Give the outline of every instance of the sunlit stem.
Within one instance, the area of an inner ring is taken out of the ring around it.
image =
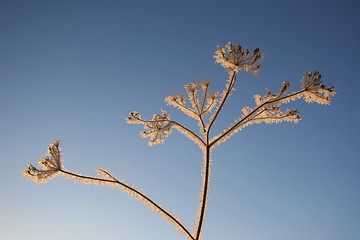
[[[196,134],[192,131],[186,127],[174,121],[170,120],[159,120],[155,121],[143,120],[138,118],[138,120],[144,123],[160,122],[164,122],[171,123],[177,126],[182,129],[186,132],[191,135],[197,139],[201,142],[203,146],[205,146],[205,142]]]
[[[204,133],[206,132],[206,126],[205,125],[201,114],[198,115],[199,121],[200,123]]]
[[[287,98],[291,98],[297,95],[299,95],[306,91],[307,90],[302,90],[297,92],[296,92],[283,97],[282,97],[267,101],[263,103],[253,110],[246,116],[238,122],[232,127],[230,128],[225,132],[217,138],[215,139],[209,144],[211,148],[216,142],[217,142],[220,140],[230,132],[239,126],[244,123],[253,115],[260,109],[264,107],[265,105],[270,104],[274,102],[283,100]]]
[[[203,112],[203,113],[207,113],[210,108],[211,108],[215,101],[213,98],[212,101]]]
[[[190,239],[194,240],[194,239],[190,232],[175,218],[169,213],[160,206],[154,202],[149,198],[139,191],[117,180],[117,179],[107,172],[101,169],[102,172],[109,176],[113,180],[109,179],[85,176],[66,171],[66,170],[61,169],[59,170],[62,174],[66,175],[70,175],[68,176],[84,179],[93,180],[102,182],[106,182],[110,183],[117,184],[131,191],[132,192],[134,192],[142,198],[146,200],[150,205],[161,212],[174,221],[174,222]]]
[[[198,100],[197,95],[196,93],[195,95],[195,90],[193,93],[192,91],[194,102],[194,110],[196,107],[197,115],[201,114]]]
[[[206,99],[207,98],[208,86],[206,86],[206,87],[203,94],[202,99],[201,114],[205,111],[202,110],[204,110]]]
[[[200,201],[198,224],[197,225],[195,240],[199,240],[200,238],[202,225],[203,225],[205,213],[206,212],[207,196],[209,184],[210,170],[210,158],[211,146],[209,143],[210,130],[222,108],[230,94],[233,88],[236,81],[236,72],[234,71],[228,86],[226,90],[225,96],[223,98],[218,108],[206,129],[206,146],[205,155],[204,170],[202,191],[202,197]]]
[[[186,109],[186,110],[191,112],[196,115],[197,115],[197,112],[196,112],[182,104],[177,102],[181,108]]]
[[[195,90],[193,93],[192,91],[194,102],[194,110],[196,107],[196,112],[194,113],[198,116],[199,120],[198,120],[200,123],[202,127],[204,132],[206,131],[205,129],[205,125],[203,121],[202,115],[203,105],[200,110],[200,107],[198,99],[197,94],[195,94]]]
[[[206,147],[205,156],[204,169],[205,169],[203,177],[203,184],[202,189],[203,191],[201,196],[202,196],[199,209],[199,215],[197,227],[195,234],[196,234],[195,239],[196,240],[200,240],[201,230],[203,223],[206,210],[207,198],[208,188],[209,184],[210,170],[210,147],[208,143],[209,143],[209,132],[207,132],[206,135],[207,139],[206,140]]]
[[[236,81],[236,71],[234,71],[229,84],[227,89],[225,95],[220,103],[220,104],[216,112],[210,122],[208,126],[208,131],[209,133],[210,129],[214,123],[217,117],[222,109],[222,108],[230,94]]]

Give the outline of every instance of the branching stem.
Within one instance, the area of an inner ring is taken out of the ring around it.
[[[222,109],[222,108],[230,94],[234,85],[236,81],[236,72],[234,71],[229,84],[224,97],[223,98],[216,112],[215,112],[214,116],[211,120],[208,126],[208,131],[209,133],[210,129],[214,123],[218,115]]]
[[[207,144],[206,148],[205,157],[204,168],[205,166],[204,179],[203,184],[204,184],[202,188],[203,191],[201,197],[202,195],[201,204],[199,210],[199,217],[196,232],[195,240],[199,240],[200,238],[201,230],[206,210],[207,198],[208,189],[210,172],[210,149],[209,145]],[[208,139],[207,138],[207,142],[208,144]]]
[[[238,122],[232,127],[230,128],[222,134],[217,138],[213,140],[210,144],[210,148],[211,147],[225,136],[234,129],[236,128],[247,120],[252,115],[267,104],[269,104],[278,101],[295,96],[301,94],[307,90],[302,90],[297,92],[296,92],[283,97],[267,101],[263,103],[253,110],[246,116]]]
[[[210,162],[211,146],[209,143],[210,130],[222,108],[230,94],[236,81],[236,72],[234,71],[229,84],[226,90],[226,92],[218,108],[206,129],[206,141],[205,148],[206,146],[205,156],[204,167],[203,182],[202,191],[199,209],[199,216],[195,234],[196,234],[195,239],[195,240],[199,240],[200,239],[201,231],[204,220],[205,212],[206,212],[207,196],[209,186],[210,168]]]
[[[190,134],[194,137],[198,139],[203,145],[204,146],[206,145],[204,141],[196,134],[192,131],[186,127],[174,121],[170,120],[161,120],[153,121],[138,119],[140,121],[144,123],[162,122],[166,122],[171,123],[178,126],[179,127]]]
[[[177,102],[179,106],[185,109],[187,110],[185,111],[189,111],[193,113],[194,114],[198,114],[196,112],[182,104],[176,101],[176,104]]]
[[[165,219],[190,240],[200,240],[204,218],[206,213],[212,162],[211,155],[212,148],[218,145],[246,126],[252,123],[259,123],[264,121],[267,123],[287,121],[292,121],[296,123],[300,120],[297,110],[289,110],[285,113],[280,111],[280,105],[303,97],[307,103],[316,102],[322,104],[330,104],[330,97],[335,94],[335,87],[327,88],[321,81],[321,76],[317,70],[306,73],[301,80],[302,86],[301,90],[285,96],[287,90],[290,86],[290,82],[285,82],[277,95],[267,90],[267,94],[263,97],[256,95],[256,106],[251,111],[249,107],[243,108],[243,116],[237,120],[227,129],[210,139],[211,129],[234,89],[237,73],[240,69],[255,75],[260,70],[263,56],[258,47],[250,53],[248,49],[244,49],[239,45],[234,46],[229,42],[223,49],[220,45],[215,53],[215,62],[219,63],[227,70],[229,74],[225,88],[221,94],[216,93],[208,94],[209,81],[202,81],[198,84],[194,83],[185,86],[193,109],[185,106],[186,102],[184,96],[178,94],[164,99],[168,104],[177,107],[187,115],[197,120],[202,137],[183,125],[171,120],[167,112],[162,109],[162,115],[154,115],[151,121],[141,119],[141,115],[136,112],[131,112],[127,123],[134,124],[143,124],[145,130],[141,133],[141,137],[150,137],[149,145],[163,143],[165,138],[171,133],[171,128],[175,128],[198,145],[203,152],[202,182],[198,215],[194,232],[190,233],[181,222],[161,205],[154,202],[139,190],[134,187],[116,179],[110,172],[101,168],[97,170],[99,174],[95,177],[85,176],[78,173],[73,173],[63,169],[59,141],[55,141],[50,146],[45,158],[41,158],[39,162],[41,169],[38,169],[31,164],[21,172],[26,178],[37,183],[44,183],[59,174],[67,178],[72,178],[75,182],[115,187],[115,186],[141,201]],[[217,109],[209,118],[205,118],[213,108]],[[202,89],[202,100],[198,93],[198,89]],[[203,122],[208,119],[207,125]]]

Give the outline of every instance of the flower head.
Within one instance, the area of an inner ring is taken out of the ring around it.
[[[260,71],[261,67],[261,61],[263,58],[264,54],[259,52],[259,47],[250,52],[248,49],[244,49],[239,45],[233,45],[229,42],[224,48],[218,45],[218,49],[215,53],[214,58],[216,59],[215,62],[220,64],[229,71],[233,71],[238,72],[239,70],[243,70],[252,74],[256,75]]]
[[[22,169],[23,174],[28,180],[32,180],[36,183],[45,183],[50,179],[56,176],[63,167],[62,165],[63,159],[60,158],[62,154],[60,150],[59,141],[54,141],[49,147],[46,156],[46,158],[41,158],[38,163],[40,167],[40,169],[38,169],[30,163],[27,168],[23,170]]]

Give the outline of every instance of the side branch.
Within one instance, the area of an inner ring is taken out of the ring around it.
[[[210,108],[211,110],[214,106],[213,105],[216,101],[213,99],[212,98],[211,103],[210,102],[204,111],[203,111],[202,115],[207,114]]]
[[[118,188],[128,193],[129,195],[134,197],[144,203],[150,208],[164,218],[171,224],[181,233],[185,235],[190,239],[195,240],[191,234],[183,225],[179,220],[170,213],[165,210],[162,206],[156,203],[146,196],[146,195],[135,188],[128,185],[118,180],[111,174],[103,169],[98,169],[98,171],[106,175],[108,178],[100,178],[94,177],[84,176],[61,169],[60,168],[60,173],[66,178],[72,178],[76,182],[81,182],[90,184],[92,183],[98,185],[102,185],[106,186],[115,187],[115,185],[118,185]]]
[[[192,131],[184,126],[176,122],[172,121],[171,121],[173,125],[171,126],[173,127],[178,130],[178,131],[186,136],[191,140],[195,142],[201,149],[204,149],[206,145],[204,141],[196,134]]]
[[[204,110],[203,112],[205,105],[205,104],[207,97],[208,89],[209,85],[206,85],[204,91],[202,98],[202,102],[201,111],[198,113],[203,114]]]
[[[127,122],[131,124],[140,124],[144,125],[144,128],[150,130],[150,132],[143,131],[141,134],[144,138],[152,135],[157,134],[156,136],[161,136],[165,138],[170,133],[169,130],[170,128],[174,128],[178,130],[178,131],[186,136],[197,144],[202,150],[205,146],[205,142],[195,133],[186,127],[176,122],[169,119],[168,116],[165,117],[157,115],[153,117],[153,120],[145,120],[141,119],[141,115],[136,112],[131,112],[129,117],[127,118]],[[161,143],[165,140],[161,139],[161,140],[157,142],[151,140],[150,143],[155,142],[154,144]]]
[[[178,102],[176,98],[172,97],[175,98],[171,100],[175,103],[177,104],[172,104],[172,105],[177,107],[186,114],[191,117],[198,115],[196,112],[191,109],[187,107],[182,103]],[[168,105],[170,101],[170,99],[165,99],[168,101]],[[170,96],[169,98],[171,98]]]
[[[214,139],[210,142],[210,147],[211,147],[219,141],[220,141],[226,136],[241,125],[248,121],[254,115],[258,114],[257,112],[262,109],[267,105],[273,105],[284,103],[286,103],[292,100],[294,100],[298,98],[301,98],[302,94],[307,90],[302,90],[282,97],[267,101],[263,103],[254,109],[235,124],[231,127],[225,131],[219,136]]]
[[[176,229],[182,234],[187,236],[188,240],[195,240],[191,234],[178,219],[169,212],[164,209],[164,207],[154,202],[143,193],[134,187],[127,184],[123,181],[118,180],[108,171],[101,168],[96,170],[98,173],[97,177],[84,176],[79,173],[72,173],[63,168],[62,162],[63,162],[59,141],[54,141],[50,146],[46,155],[46,158],[40,158],[39,162],[40,170],[31,164],[21,172],[29,180],[33,181],[38,184],[46,182],[59,174],[66,178],[71,179],[78,183],[93,184],[101,186],[112,187],[112,188],[116,187],[134,197],[144,203],[150,208],[170,223]]]
[[[216,119],[230,94],[236,81],[236,71],[233,71],[233,74],[230,81],[227,86],[227,88],[225,94],[222,99],[219,105],[214,114],[211,118],[211,120],[208,125],[207,130],[209,132]]]

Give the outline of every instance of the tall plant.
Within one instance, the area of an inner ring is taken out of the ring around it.
[[[126,120],[130,124],[140,124],[144,126],[141,136],[150,138],[148,145],[162,144],[174,128],[197,144],[203,153],[203,178],[200,196],[200,201],[195,228],[192,232],[176,217],[161,205],[155,202],[138,189],[118,179],[107,170],[101,168],[95,170],[99,173],[94,177],[87,176],[69,171],[63,168],[59,141],[55,141],[51,144],[45,157],[39,160],[40,169],[30,164],[27,168],[22,171],[25,176],[36,183],[44,183],[59,174],[66,178],[70,178],[79,183],[92,184],[118,188],[141,201],[165,219],[190,240],[200,240],[207,205],[211,165],[211,151],[217,146],[248,125],[260,123],[280,123],[284,121],[297,123],[301,118],[298,111],[292,108],[282,112],[280,105],[302,98],[308,103],[316,102],[320,104],[329,105],[331,97],[335,95],[335,87],[327,87],[322,84],[321,76],[317,70],[305,73],[301,80],[301,89],[289,94],[290,82],[284,82],[278,92],[274,93],[267,89],[264,96],[254,95],[256,105],[252,107],[247,106],[242,109],[243,114],[225,130],[211,138],[210,133],[215,122],[234,89],[237,78],[237,73],[242,70],[255,75],[260,71],[263,55],[258,48],[250,52],[248,49],[244,49],[239,45],[228,43],[224,48],[219,46],[214,56],[215,62],[219,63],[225,68],[229,75],[225,88],[221,94],[209,91],[210,80],[203,80],[197,83],[191,83],[184,86],[188,97],[178,94],[170,96],[165,99],[168,105],[172,105],[197,121],[200,129],[200,135],[181,124],[170,119],[169,113],[162,109],[161,114],[153,116],[151,120],[144,120],[138,112],[131,112]]]

